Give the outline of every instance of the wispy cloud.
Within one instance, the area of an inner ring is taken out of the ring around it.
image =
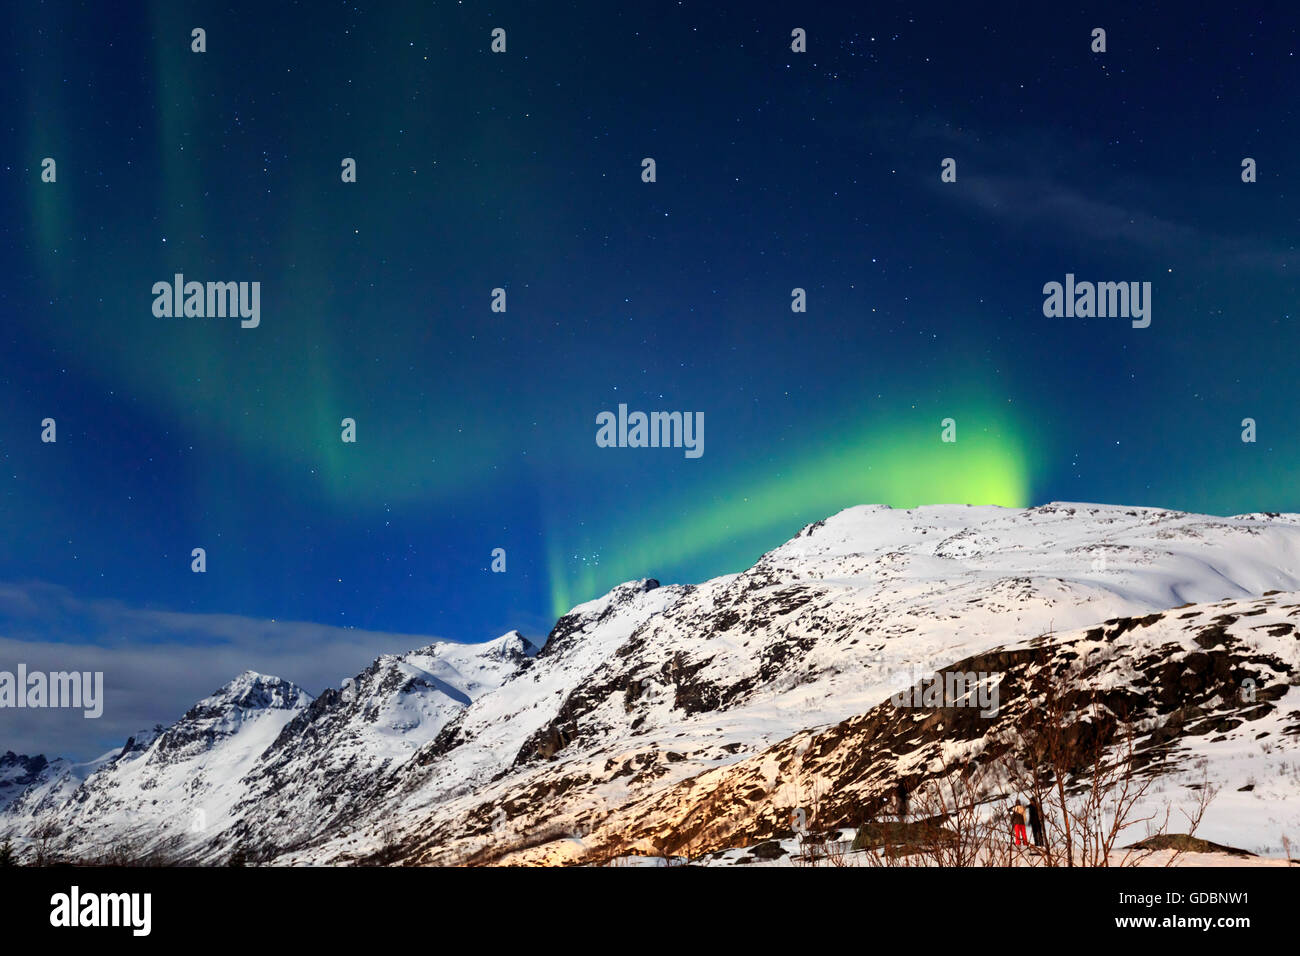
[[[1243,269],[1290,278],[1300,269],[1296,246],[1235,232],[1226,223],[1217,228],[1206,224],[1203,208],[1183,216],[1187,204],[1174,170],[1166,180],[1116,171],[1103,191],[1092,171],[1113,165],[1113,151],[1100,141],[1082,139],[1071,129],[1048,127],[1001,128],[985,131],[936,113],[919,116],[884,111],[869,117],[865,123],[842,119],[824,123],[836,136],[860,142],[867,153],[879,151],[908,166],[925,156],[928,190],[1035,243],[1054,235],[1068,245],[1094,245],[1230,270]],[[939,182],[939,158],[958,158],[958,187]],[[1232,162],[1224,168],[1225,188],[1249,188],[1236,181],[1240,171]]]
[[[105,708],[100,719],[86,720],[78,710],[0,709],[0,750],[89,758],[121,744],[130,734],[155,724],[174,722],[194,703],[248,668],[293,681],[314,695],[359,671],[379,654],[402,652],[429,644],[439,638],[335,627],[305,622],[270,621],[233,615],[188,613],[130,607],[114,600],[83,600],[61,587],[40,582],[0,583],[0,670],[13,672],[21,661],[32,671],[103,671]]]
[[[1072,187],[1050,179],[975,174],[962,178],[963,188],[946,193],[986,215],[996,218],[1015,228],[1034,229],[1055,228],[1067,237],[1102,243],[1122,243],[1146,253],[1173,256],[1181,260],[1203,261],[1289,275],[1296,260],[1295,251],[1253,237],[1225,235],[1156,215],[1139,208],[1088,195]]]

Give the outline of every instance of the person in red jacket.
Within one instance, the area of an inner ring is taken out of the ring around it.
[[[1010,815],[1015,845],[1027,844],[1026,831],[1026,813],[1025,808],[1021,803],[1017,802],[1010,810]]]

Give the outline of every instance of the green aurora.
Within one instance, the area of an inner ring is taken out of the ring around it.
[[[556,526],[547,540],[551,609],[556,616],[624,581],[652,575],[655,568],[670,566],[739,571],[749,566],[762,552],[790,538],[802,526],[854,505],[873,502],[904,509],[941,501],[1023,507],[1030,502],[1030,465],[1019,429],[989,412],[982,427],[959,430],[957,442],[939,442],[939,422],[936,418],[933,437],[925,438],[918,430],[893,427],[866,428],[832,448],[816,448],[775,470],[752,474],[694,493],[687,508],[674,508],[662,502],[611,521],[581,539],[570,539]]]

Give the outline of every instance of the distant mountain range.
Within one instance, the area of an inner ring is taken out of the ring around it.
[[[1284,835],[1300,834],[1300,515],[1260,514],[1223,518],[1147,508],[1055,503],[1035,508],[859,506],[809,526],[745,571],[690,586],[631,581],[565,614],[538,646],[515,631],[481,645],[438,643],[398,656],[386,656],[316,697],[284,679],[245,671],[171,724],[132,736],[122,749],[86,764],[6,753],[0,760],[0,831],[28,858],[40,843],[64,858],[99,859],[115,854],[185,862],[355,863],[578,862],[635,854],[712,853],[719,859],[791,833],[790,813],[816,795],[821,822],[849,826],[903,780],[910,788],[974,761],[997,728],[1027,717],[1026,668],[1057,667],[1124,713],[1161,799],[1179,802],[1203,776],[1220,788],[1198,835],[1275,857]],[[1000,675],[997,715],[924,720],[889,699],[921,676],[960,664],[960,670]]]

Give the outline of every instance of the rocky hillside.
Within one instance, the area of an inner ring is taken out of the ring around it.
[[[996,714],[988,714],[969,699],[956,706],[918,706],[921,697],[899,696],[833,726],[802,732],[735,764],[716,769],[621,807],[585,838],[584,849],[594,857],[646,852],[699,854],[791,837],[791,811],[803,807],[810,830],[854,827],[892,813],[898,782],[910,793],[978,764],[994,764],[1015,742],[1032,738],[1043,729],[1045,680],[1052,674],[1066,690],[1058,706],[1070,714],[1066,737],[1080,753],[1092,753],[1090,738],[1127,754],[1118,737],[1133,728],[1133,768],[1160,779],[1133,817],[1161,810],[1164,804],[1193,809],[1204,780],[1219,789],[1201,825],[1219,842],[1279,853],[1283,834],[1300,834],[1300,595],[1292,592],[1116,619],[1072,634],[1047,636],[978,654],[945,669],[947,673],[990,675],[998,690]],[[1006,794],[995,790],[986,796],[994,801]]]

